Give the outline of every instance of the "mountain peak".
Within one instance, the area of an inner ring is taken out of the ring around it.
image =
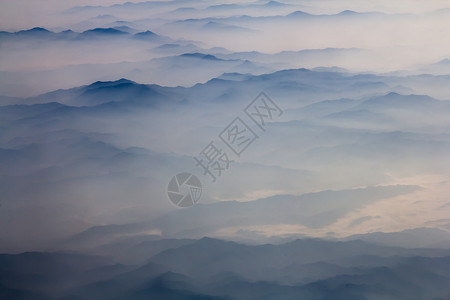
[[[390,92],[384,96],[388,97],[392,97],[405,96],[398,93],[394,92]]]
[[[204,237],[195,242],[196,243],[202,245],[221,246],[228,245],[232,245],[236,243],[228,241],[227,241],[215,238],[208,237]]]
[[[143,40],[155,41],[159,41],[163,42],[166,41],[170,41],[170,39],[164,36],[161,36],[149,30],[147,30],[143,32],[139,32],[133,35],[133,38]]]
[[[136,36],[156,36],[158,35],[153,32],[149,30],[146,31],[137,33],[136,32]]]
[[[112,28],[96,28],[88,30],[87,30],[80,34],[80,36],[109,36],[124,35],[129,33],[123,31]]]
[[[136,84],[136,82],[123,78],[121,78],[121,79],[113,81],[97,81],[87,86],[89,87],[93,87],[95,88],[100,87],[113,86],[115,85],[128,83],[129,84]]]
[[[213,60],[217,61],[222,60],[213,55],[200,53],[196,52],[197,53],[186,53],[179,56],[184,57],[189,57],[201,59],[208,60]]]
[[[50,31],[44,28],[40,27],[35,27],[33,28],[27,31],[45,32],[50,32]]]
[[[286,6],[286,4],[278,2],[279,1],[271,1],[267,2],[264,6],[269,7],[275,7]]]
[[[354,15],[358,14],[357,12],[350,10],[345,10],[341,12],[340,11],[339,15]]]
[[[427,106],[436,102],[437,100],[428,96],[422,95],[413,95],[415,94],[407,95],[403,95],[395,92],[391,92],[381,96],[375,96],[370,98],[361,104],[360,107],[393,107],[391,106],[408,108],[412,105]]]
[[[446,65],[450,64],[450,59],[446,58],[444,59],[443,59],[439,61],[436,63],[434,64],[441,64]]]
[[[18,31],[17,34],[43,34],[47,35],[52,33],[54,33],[44,28],[40,27],[34,27],[34,28],[27,30]]]
[[[289,17],[298,17],[309,16],[311,15],[307,13],[302,11],[296,11],[294,12],[293,12],[287,15]]]

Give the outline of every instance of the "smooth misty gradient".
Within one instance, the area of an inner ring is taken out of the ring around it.
[[[145,1],[57,1],[5,0],[0,2],[0,300],[177,299],[243,299],[450,300],[450,41],[450,4],[445,0],[418,1],[300,0],[213,1],[195,0]],[[187,171],[199,177],[203,187],[200,203],[185,209],[175,207],[167,197],[167,184],[174,175]],[[197,165],[193,158],[213,140],[234,160],[214,183]],[[220,141],[219,134],[238,115],[259,137],[238,157]],[[243,109],[263,90],[284,111],[262,130],[245,115]]]

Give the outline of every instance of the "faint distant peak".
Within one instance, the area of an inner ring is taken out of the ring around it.
[[[358,12],[350,10],[345,10],[336,15],[339,16],[381,16],[385,15],[384,13],[380,12],[373,11],[369,12]]]
[[[273,74],[287,74],[304,73],[313,73],[315,72],[311,70],[306,68],[299,68],[297,69],[290,69],[282,70],[272,73]],[[268,75],[270,75],[269,73]]]
[[[448,14],[450,11],[450,7],[446,7],[448,8],[443,8],[436,10],[433,12],[431,13],[434,14]]]
[[[148,31],[136,33],[135,36],[138,37],[155,37],[160,36],[155,33],[149,30],[146,30]]]
[[[179,56],[184,57],[188,57],[201,59],[205,60],[209,60],[222,61],[222,59],[220,59],[213,55],[209,54],[205,54],[196,52],[197,53],[186,53]]]
[[[428,105],[439,101],[431,97],[424,95],[413,95],[415,94],[407,95],[403,95],[395,92],[391,92],[387,94],[382,96],[375,96],[370,98],[366,101],[361,104],[361,106],[393,106],[391,105],[406,107],[413,104],[416,105]]]
[[[168,37],[159,35],[152,31],[148,30],[147,30],[143,32],[134,33],[133,38],[145,41],[153,41],[164,42],[168,42],[173,41]]]
[[[218,77],[216,78],[218,79],[225,80],[240,81],[247,80],[253,76],[252,74],[246,73],[248,74],[243,74],[235,72],[230,72],[232,73],[224,73]]]
[[[101,6],[75,6],[63,12],[66,13],[77,13],[94,9],[98,9],[103,7]]]
[[[96,17],[92,18],[93,20],[97,19],[98,20],[114,20],[118,18],[114,16],[109,14],[103,14],[101,15],[97,15]]]
[[[446,58],[444,59],[443,59],[439,61],[436,63],[435,64],[435,65],[439,65],[443,64],[441,65],[446,65],[450,64],[450,59]]]
[[[415,98],[429,100],[434,100],[434,99],[428,96],[422,95],[415,95],[413,94],[409,95],[405,95],[395,92],[390,92],[385,95],[380,97],[374,97],[374,99],[379,98],[395,98],[399,99],[406,98]]]
[[[130,33],[135,33],[137,30],[128,26],[124,25],[120,25],[120,26],[111,27],[114,29],[125,32]]]
[[[270,1],[265,4],[264,5],[264,6],[269,7],[282,7],[287,6],[287,4],[276,1]]]
[[[146,30],[148,31],[139,32],[132,36],[134,37],[134,38],[142,40],[152,40],[159,39],[163,38],[159,35],[153,32],[154,31]]]
[[[209,30],[209,29],[216,30],[224,30],[229,31],[229,30],[248,31],[252,31],[249,29],[244,27],[232,25],[228,25],[221,23],[213,21],[210,21],[208,22],[202,26],[202,29]]]
[[[241,6],[237,4],[232,3],[230,4],[221,4],[209,6],[207,9],[218,9],[229,8],[236,9],[241,7]]]
[[[345,10],[341,12],[340,11],[339,15],[357,15],[358,13],[354,11],[350,10]]]
[[[288,15],[286,16],[291,17],[302,17],[311,16],[310,14],[302,11],[296,11],[292,13],[291,13]]]
[[[193,246],[199,245],[209,247],[217,247],[236,246],[240,246],[240,245],[234,242],[229,241],[225,241],[220,239],[208,237],[204,237],[191,244]],[[187,245],[188,248],[190,245]]]
[[[335,66],[331,66],[333,67],[316,67],[312,69],[313,71],[322,72],[327,72],[344,73],[348,73],[349,71],[347,69]]]

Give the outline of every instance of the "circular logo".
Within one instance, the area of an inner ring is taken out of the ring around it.
[[[202,192],[202,188],[200,180],[194,175],[190,173],[180,173],[173,177],[170,181],[168,185],[168,196],[172,203],[179,207],[188,207],[194,205],[200,198]]]

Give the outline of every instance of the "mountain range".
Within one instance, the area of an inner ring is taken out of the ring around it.
[[[332,297],[338,299],[363,299],[367,297],[382,297],[386,299],[405,299],[417,297],[421,299],[445,299],[449,294],[448,283],[450,279],[449,269],[449,250],[411,249],[378,246],[360,241],[334,242],[310,239],[303,239],[277,245],[268,244],[252,246],[208,238],[190,241],[185,245],[176,244],[160,249],[146,262],[136,266],[119,265],[103,257],[55,253],[26,253],[15,255],[1,255],[2,268],[0,273],[1,295],[4,299],[11,297],[18,299],[90,299],[239,299],[315,299]]]

